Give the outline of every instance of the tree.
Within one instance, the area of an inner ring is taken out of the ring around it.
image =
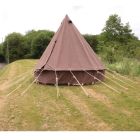
[[[34,58],[39,58],[42,54],[48,45],[54,33],[50,31],[45,31],[43,30],[41,31],[42,30],[38,31],[38,33],[32,41],[31,48],[31,56]]]
[[[98,43],[97,36],[96,35],[92,35],[87,34],[83,35],[86,40],[94,51],[97,52],[97,47]]]
[[[0,44],[0,62],[5,62],[5,57],[3,51],[3,44]]]
[[[36,36],[37,36],[38,32],[34,30],[30,30],[32,31],[29,31],[25,34],[24,39],[24,45],[27,51],[25,55],[24,54],[24,58],[32,58],[31,52],[31,48],[32,42]]]
[[[25,51],[24,46],[24,42],[23,44],[24,40],[23,35],[19,34],[21,33],[14,33],[16,32],[9,34],[5,39],[4,43],[3,46],[4,44],[3,51],[6,58],[10,57],[9,58],[9,62],[15,61],[15,60],[23,58]]]
[[[107,19],[106,24],[104,28],[103,27],[102,37],[105,42],[113,41],[117,41],[121,43],[127,44],[128,41],[132,40],[137,39],[132,32],[132,30],[130,28],[129,23],[126,23],[125,25],[121,22],[121,18],[116,14],[109,16],[108,21]]]

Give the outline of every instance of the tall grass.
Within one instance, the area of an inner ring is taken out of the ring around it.
[[[140,75],[140,61],[139,61],[135,59],[127,58],[123,58],[122,61],[118,61],[114,63],[110,64],[106,62],[105,63],[108,68],[115,71],[125,75],[138,76]]]

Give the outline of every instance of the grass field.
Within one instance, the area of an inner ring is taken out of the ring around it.
[[[57,96],[56,87],[54,86],[43,85],[32,83],[34,79],[33,74],[33,70],[37,60],[19,60],[8,65],[0,70],[0,130],[140,130],[140,87],[139,89],[140,81],[140,77],[128,77],[136,83],[133,83],[118,76],[116,76],[126,82],[124,83],[116,79],[115,81],[128,89],[125,89],[107,79],[105,81],[106,84],[110,85],[119,91],[121,93],[116,93],[116,92],[108,88],[103,84],[99,83],[95,85],[83,86],[89,94],[89,97],[86,96],[83,91],[79,86],[60,86],[59,89],[60,93],[60,97],[58,99]],[[107,76],[113,79],[112,75],[107,73]]]

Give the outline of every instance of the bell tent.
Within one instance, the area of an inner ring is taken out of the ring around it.
[[[80,33],[68,16],[66,15],[61,24],[58,30],[53,37],[48,46],[42,55],[36,66],[35,71],[35,76],[39,83],[46,84],[52,84],[67,85],[92,84],[96,82],[98,78],[98,80],[103,80],[104,78],[105,67],[103,65],[100,60],[81,34]]]

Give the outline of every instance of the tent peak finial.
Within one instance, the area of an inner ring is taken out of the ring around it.
[[[67,21],[69,22],[67,23],[72,23],[72,22],[68,15],[66,14],[65,18],[63,18]]]

